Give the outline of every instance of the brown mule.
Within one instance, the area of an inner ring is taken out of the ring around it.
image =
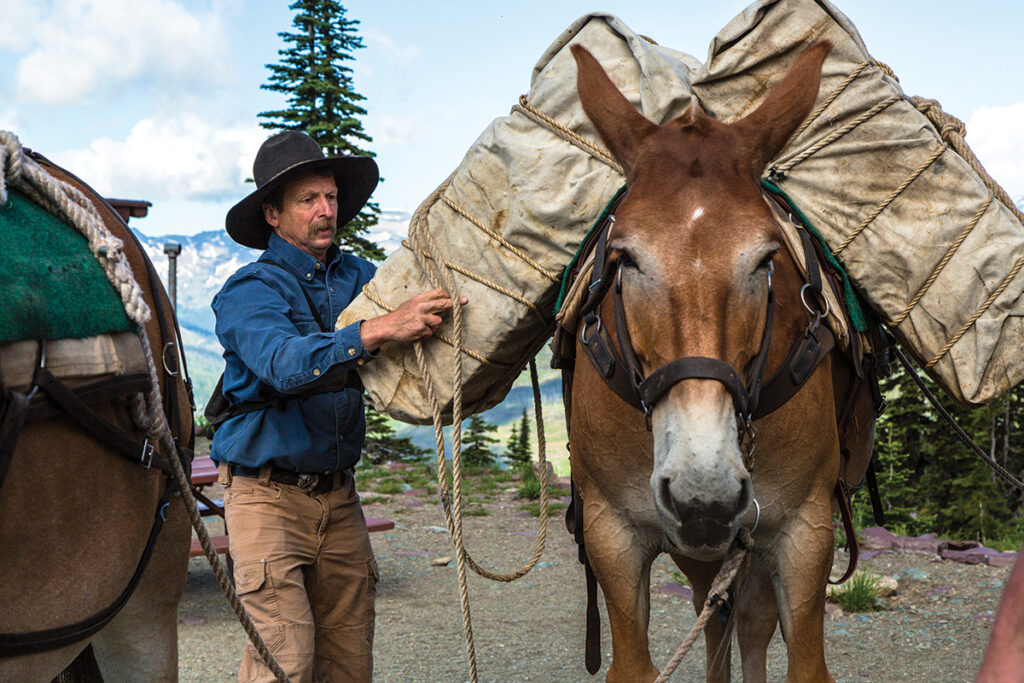
[[[658,675],[648,648],[650,566],[655,556],[667,551],[694,585],[694,609],[701,610],[711,582],[740,527],[753,528],[754,548],[732,593],[744,681],[765,681],[766,648],[779,624],[788,646],[788,681],[832,681],[824,660],[823,617],[826,583],[833,560],[832,496],[842,469],[848,480],[859,481],[868,464],[873,436],[873,405],[866,384],[851,388],[852,371],[840,354],[829,355],[792,399],[756,423],[756,449],[751,463],[738,444],[745,422],[738,416],[736,395],[720,380],[690,378],[672,385],[650,409],[650,432],[642,416],[608,388],[578,341],[570,427],[572,473],[581,493],[586,551],[607,602],[614,651],[607,681],[651,681]],[[731,125],[710,119],[695,102],[684,115],[661,126],[646,119],[621,95],[591,54],[574,46],[581,102],[600,136],[625,171],[628,190],[617,209],[607,244],[608,259],[621,263],[621,297],[628,334],[644,377],[678,358],[701,357],[723,361],[745,378],[770,329],[766,377],[776,370],[808,323],[800,292],[803,281],[760,192],[759,177],[812,108],[817,94],[822,62],[830,47],[826,42],[808,50],[757,110]],[[729,680],[730,627],[714,618],[705,630],[709,681]],[[847,399],[854,401],[845,443],[852,455],[843,463],[836,417]],[[599,307],[611,339],[619,338],[611,295]],[[774,293],[774,323],[768,326],[768,306],[769,287]]]
[[[157,469],[146,469],[114,454],[111,448],[89,435],[70,418],[63,416],[25,425],[20,434],[0,496],[0,634],[18,634],[65,626],[88,618],[111,604],[128,584],[146,544],[167,479]],[[177,607],[187,576],[190,524],[179,495],[173,496],[165,512],[166,520],[142,579],[124,608],[97,635],[52,650],[0,659],[0,681],[50,681],[64,669],[91,643],[100,671],[106,680],[172,681],[177,679]],[[124,251],[153,315],[146,328],[164,395],[172,391],[180,409],[169,427],[180,444],[190,445],[193,426],[190,399],[181,370],[171,379],[161,366],[165,344],[173,344],[164,362],[172,362],[177,343],[173,330],[173,310],[158,279],[155,291],[147,274],[152,266],[117,215],[89,187],[60,168],[39,157],[46,172],[79,188],[96,206],[110,231],[124,242]],[[110,403],[90,406],[100,415],[142,442],[146,435],[137,431],[123,404]],[[170,335],[158,323],[157,305],[171,325]]]

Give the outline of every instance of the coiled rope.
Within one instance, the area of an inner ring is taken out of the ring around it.
[[[475,219],[444,194],[451,182],[450,175],[415,212],[410,222],[408,241],[403,243],[410,250],[422,272],[433,286],[445,289],[453,298],[452,337],[444,340],[453,348],[452,399],[452,472],[449,486],[442,421],[442,406],[435,387],[436,380],[431,376],[422,342],[414,343],[414,352],[431,408],[435,431],[439,492],[448,529],[456,550],[460,599],[471,680],[475,683],[478,679],[467,580],[467,567],[486,579],[508,582],[521,578],[535,567],[545,548],[548,518],[548,492],[546,447],[539,387],[535,362],[530,362],[538,437],[538,456],[540,471],[540,525],[535,549],[529,560],[516,571],[506,574],[491,572],[475,561],[466,549],[463,528],[463,476],[461,450],[461,424],[463,416],[463,354],[482,360],[482,356],[474,354],[464,346],[464,323],[455,272],[471,278],[516,300],[522,299],[482,276],[470,273],[444,259],[426,225],[427,212],[440,201],[474,225],[519,259],[548,278],[557,281],[557,275],[549,272],[480,221]],[[363,292],[378,305],[384,304],[367,286]],[[539,313],[534,306],[529,306],[535,313]]]
[[[221,588],[265,664],[282,683],[288,682],[289,678],[275,660],[244,609],[220,562],[198,511],[189,480],[178,457],[173,435],[164,413],[159,378],[145,326],[152,314],[123,250],[123,242],[110,233],[94,204],[77,188],[50,175],[33,159],[25,154],[17,136],[8,131],[0,131],[0,208],[8,202],[8,185],[22,192],[40,206],[63,219],[87,239],[90,250],[100,263],[106,275],[121,297],[128,317],[138,325],[140,339],[149,372],[151,387],[143,407],[141,400],[132,400],[132,418],[153,442],[159,444],[172,469],[190,519]]]

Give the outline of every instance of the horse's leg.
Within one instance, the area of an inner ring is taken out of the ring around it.
[[[131,599],[112,621],[94,637],[92,643],[98,666],[106,683],[138,681],[177,681],[177,608],[187,580],[188,547],[191,527],[181,497],[174,497],[167,512],[167,518],[147,568]]]
[[[767,570],[757,555],[751,555],[749,568],[738,589],[736,600],[736,621],[744,683],[764,683],[767,677],[766,672],[767,648],[774,634],[778,620],[778,610],[774,588]]]
[[[650,548],[644,533],[632,525],[607,503],[590,495],[584,506],[585,538],[588,558],[605,597],[611,631],[613,656],[606,678],[607,683],[642,683],[655,680],[658,673],[650,657],[648,635],[650,596],[650,566],[657,552]]]
[[[704,629],[706,657],[706,682],[711,683],[727,683],[731,678],[731,633],[734,616],[724,622],[717,614],[707,622]],[[703,562],[672,553],[672,558],[680,569],[687,577],[693,589],[693,609],[698,616],[706,606],[711,586],[721,566],[721,562]]]

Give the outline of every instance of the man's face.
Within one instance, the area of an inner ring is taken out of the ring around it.
[[[284,191],[283,206],[280,211],[268,203],[264,205],[265,218],[279,236],[287,242],[320,260],[324,260],[326,252],[332,243],[337,229],[338,193],[334,177],[307,174],[288,181]]]

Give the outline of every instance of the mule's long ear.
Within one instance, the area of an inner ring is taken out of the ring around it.
[[[759,176],[768,163],[780,153],[798,127],[810,113],[816,99],[820,83],[822,63],[833,45],[828,41],[821,41],[803,53],[779,84],[756,110],[733,125],[750,144],[750,157],[755,175]]]
[[[612,82],[602,67],[589,51],[575,43],[571,48],[578,67],[578,90],[583,109],[595,127],[602,140],[623,167],[628,182],[632,177],[638,144],[647,135],[658,127],[637,111]]]

